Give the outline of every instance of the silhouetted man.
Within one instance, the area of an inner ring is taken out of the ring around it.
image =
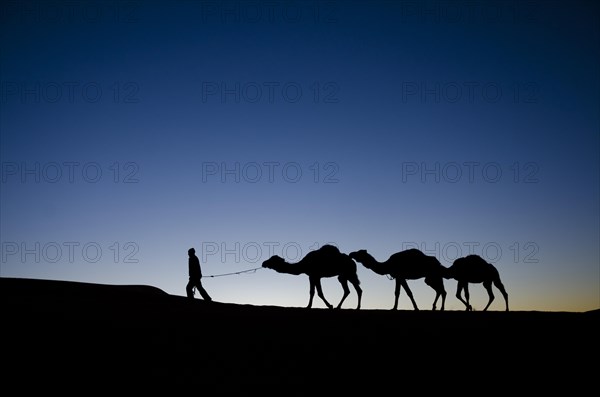
[[[193,300],[194,296],[193,288],[196,287],[203,299],[207,301],[211,301],[212,299],[203,287],[201,283],[202,274],[199,260],[195,253],[195,249],[191,247],[188,251],[189,261],[188,259],[189,275],[189,279],[188,283],[186,287],[187,296]]]

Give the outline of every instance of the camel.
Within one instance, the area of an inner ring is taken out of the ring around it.
[[[452,278],[458,281],[456,297],[465,305],[467,311],[471,311],[472,307],[469,302],[469,298],[468,283],[482,283],[488,294],[489,300],[487,304],[483,310],[486,311],[495,298],[492,289],[492,282],[503,295],[506,306],[506,311],[509,311],[508,295],[500,278],[497,268],[477,255],[468,255],[468,256],[456,259],[451,266],[444,271],[444,278]],[[464,288],[465,299],[462,298],[461,293]]]
[[[358,278],[356,263],[346,254],[340,252],[338,248],[332,245],[325,245],[317,250],[312,251],[307,254],[299,261],[295,263],[289,263],[279,256],[275,255],[263,262],[262,267],[272,269],[279,273],[284,273],[296,275],[304,274],[308,275],[310,284],[310,296],[307,308],[311,308],[312,306],[315,289],[316,288],[318,295],[329,309],[334,308],[326,299],[323,293],[321,283],[321,278],[327,278],[336,276],[343,288],[343,295],[339,303],[336,308],[340,309],[343,303],[350,293],[348,285],[348,281],[353,285],[358,295],[358,304],[356,309],[360,309],[361,304],[362,290],[359,286],[360,282]]]
[[[417,249],[410,249],[392,254],[389,259],[382,263],[378,262],[366,250],[362,249],[349,254],[350,257],[376,273],[382,275],[388,275],[396,279],[395,292],[395,300],[392,310],[397,310],[401,287],[403,287],[407,293],[415,310],[419,310],[406,280],[411,280],[425,278],[425,283],[436,291],[436,296],[434,301],[432,310],[436,310],[436,304],[440,295],[442,298],[441,310],[444,310],[446,294],[443,282],[443,269],[445,269],[435,257],[426,255],[421,251]]]

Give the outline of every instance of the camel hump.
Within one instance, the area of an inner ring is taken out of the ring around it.
[[[403,251],[407,256],[416,257],[423,257],[427,256],[425,253],[420,250],[415,248],[413,248]]]
[[[334,245],[326,244],[315,250],[308,253],[303,259],[309,261],[317,260],[320,261],[333,259],[338,257],[342,254],[338,248]]]
[[[492,264],[487,261],[479,255],[472,254],[458,259],[453,263],[459,269],[463,269],[460,271],[468,271],[474,274],[482,274],[493,275],[494,279],[499,279],[499,273],[496,267]]]
[[[390,257],[391,260],[417,260],[427,256],[420,250],[415,248],[410,248],[412,249],[409,249],[392,254]]]
[[[326,258],[338,257],[341,253],[337,247],[332,245],[326,244],[328,245],[324,245],[317,249],[309,252],[304,259],[309,260],[317,260],[318,257],[320,261]]]
[[[319,248],[318,251],[328,254],[336,255],[341,254],[340,250],[335,246],[334,245],[326,244]]]
[[[464,259],[469,260],[482,262],[486,262],[485,261],[481,256],[475,254],[471,254],[464,257]]]
[[[492,264],[488,262],[480,256],[475,254],[470,254],[463,258],[462,259],[463,262],[475,264],[479,266],[482,266],[495,268]]]

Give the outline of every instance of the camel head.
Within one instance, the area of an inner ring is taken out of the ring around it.
[[[450,268],[440,264],[441,274],[444,279],[453,279],[453,272]]]
[[[273,256],[266,260],[262,263],[262,267],[272,269],[274,269],[280,266],[285,264],[285,260],[281,257],[277,255],[273,255]]]
[[[461,259],[460,257],[453,262],[451,266],[447,267],[442,265],[442,276],[446,279],[453,279],[455,275],[454,268],[453,266],[458,262],[459,264]]]
[[[349,256],[354,260],[362,264],[367,263],[370,258],[370,256],[365,249],[360,249],[362,250],[355,251],[350,253]]]

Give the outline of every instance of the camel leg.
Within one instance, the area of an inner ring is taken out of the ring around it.
[[[310,281],[309,302],[307,306],[307,308],[311,308],[312,306],[315,290],[315,283],[311,278]]]
[[[489,299],[487,304],[483,310],[484,311],[486,311],[495,298],[492,289],[491,281],[485,281],[487,282],[483,282],[483,285],[486,290],[488,293],[488,295]]]
[[[441,311],[444,311],[445,309],[445,301],[447,293],[446,293],[445,289],[442,289],[441,292],[442,300]]]
[[[362,290],[359,285],[360,283],[358,279],[358,278],[354,279],[350,279],[350,281],[354,287],[357,293],[358,297],[358,303],[356,309],[360,309],[361,307]]]
[[[445,310],[445,300],[447,294],[442,284],[442,286],[440,287],[438,287],[437,291],[436,289],[437,294],[433,304],[433,310],[435,310],[436,306],[436,302],[439,296],[441,296],[441,306],[440,310],[443,311]]]
[[[323,293],[320,279],[316,279],[318,280],[315,280],[315,284],[318,296],[319,296],[328,308],[332,309],[333,307],[325,298]]]
[[[428,278],[425,278],[425,280],[426,284],[436,291],[436,296],[434,300],[432,310],[436,310],[436,304],[440,296],[442,297],[442,301],[441,308],[442,312],[444,310],[446,294],[446,292],[443,285],[443,280],[437,280],[439,279],[432,280]]]
[[[468,302],[469,300],[468,283],[459,281],[457,284],[457,288],[456,297],[466,306],[466,310],[468,311],[473,310]],[[466,300],[464,300],[461,294],[464,288],[465,292],[465,296]]]
[[[437,290],[436,292],[436,294],[432,307],[432,311],[435,311],[436,309],[436,304],[440,296],[440,294]]]
[[[335,308],[340,309],[343,303],[349,294],[350,292],[346,279],[340,276],[338,279],[343,289],[343,295],[337,307]]]
[[[395,301],[392,310],[397,310],[399,297],[400,296],[401,288],[401,283],[400,279],[396,278],[395,283]]]
[[[470,304],[470,299],[469,286],[468,282],[465,282],[464,285],[464,293],[467,304],[467,309],[468,311],[472,311],[472,307]]]
[[[414,309],[418,311],[419,310],[415,301],[413,297],[412,291],[410,289],[406,281],[406,280],[402,279],[401,282],[402,287],[405,289],[413,305]]]
[[[494,284],[502,294],[504,298],[506,306],[506,311],[509,311],[508,296],[503,284],[498,280],[494,282]]]
[[[438,289],[434,284],[433,281],[426,277],[425,279],[425,283],[435,290],[436,294],[432,307],[432,310],[435,311],[436,309],[436,304],[441,294],[440,293]]]

